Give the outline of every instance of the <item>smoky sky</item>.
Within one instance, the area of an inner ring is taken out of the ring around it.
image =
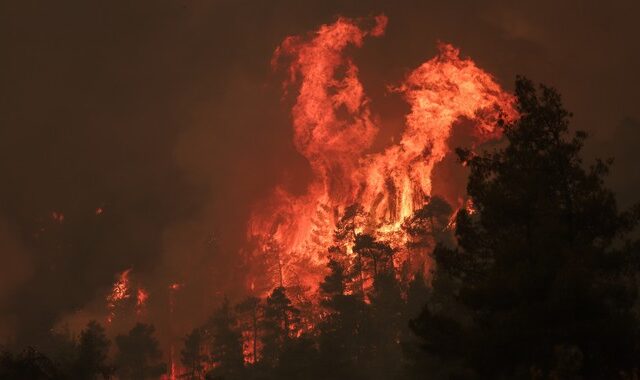
[[[640,131],[640,43],[637,36],[639,2],[545,1],[512,2],[508,1],[242,1],[154,0],[96,2],[23,0],[0,3],[0,156],[0,341],[31,342],[68,315],[100,304],[116,273],[132,267],[138,281],[150,289],[152,298],[168,297],[161,289],[174,282],[184,284],[185,325],[202,320],[222,295],[238,296],[243,290],[242,263],[245,224],[252,206],[278,182],[302,192],[309,177],[309,167],[293,147],[289,111],[293,98],[281,95],[282,74],[270,69],[271,52],[288,35],[304,34],[340,16],[367,17],[384,12],[390,18],[385,37],[367,40],[362,48],[350,50],[381,126],[375,148],[385,147],[400,131],[407,105],[386,86],[399,83],[408,72],[436,54],[436,41],[451,42],[510,90],[517,73],[559,89],[568,109],[574,113],[573,126],[591,134],[585,153],[586,162],[597,156],[616,158],[610,182],[624,207],[640,199],[640,172],[636,163]],[[64,213],[64,221],[53,220],[52,212]]]

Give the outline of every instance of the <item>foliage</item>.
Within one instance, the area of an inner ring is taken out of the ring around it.
[[[207,359],[204,348],[206,338],[203,329],[195,328],[184,338],[184,347],[181,351],[181,361],[186,371],[183,375],[183,377],[192,380],[201,378],[204,371],[204,364]]]
[[[364,225],[368,215],[358,203],[347,208],[337,224],[332,245],[328,250],[327,274],[319,285],[316,304],[308,305],[299,301],[300,288],[278,286],[265,298],[249,296],[234,306],[226,299],[208,321],[185,335],[181,358],[185,370],[181,378],[229,380],[244,379],[265,380],[288,379],[330,380],[337,379],[528,379],[532,380],[605,379],[638,379],[640,346],[637,293],[640,243],[628,234],[638,224],[640,206],[628,212],[619,212],[613,193],[603,185],[610,163],[599,160],[586,169],[579,157],[586,134],[569,132],[570,117],[555,90],[518,77],[516,89],[520,118],[511,124],[499,123],[504,131],[505,145],[478,154],[460,148],[457,155],[469,170],[468,203],[456,213],[441,197],[433,196],[401,225],[409,240],[403,248],[359,227]],[[152,325],[137,324],[129,333],[115,337],[117,350],[113,366],[108,359],[110,343],[100,325],[91,321],[76,340],[68,334],[52,334],[41,352],[32,347],[16,355],[5,350],[0,356],[0,379],[83,379],[108,378],[114,372],[121,379],[155,379],[166,371]],[[278,246],[270,248],[278,264],[277,275],[283,278]]]
[[[212,338],[210,350],[211,356],[211,362],[213,369],[207,373],[207,379],[241,379],[242,377],[244,359],[243,354],[241,335],[237,327],[237,320],[233,313],[228,300],[225,299],[222,305],[214,314],[208,325]]]
[[[82,379],[96,379],[99,375],[103,378],[109,378],[113,372],[113,367],[107,364],[109,349],[111,343],[106,337],[104,328],[95,321],[90,321],[85,329],[81,332],[78,344],[78,352],[76,362],[73,368],[73,378]]]
[[[614,247],[615,239],[623,237],[638,221],[636,213],[618,213],[613,193],[603,186],[603,177],[609,169],[607,162],[599,161],[584,170],[579,154],[586,135],[580,131],[569,137],[569,114],[562,106],[560,97],[554,89],[541,85],[538,91],[530,81],[519,77],[515,87],[521,119],[503,127],[508,146],[478,155],[465,150],[458,151],[461,160],[470,170],[468,192],[478,213],[461,210],[457,216],[457,248],[438,247],[434,253],[437,265],[433,282],[433,298],[440,301],[430,303],[412,324],[413,331],[423,339],[425,351],[456,367],[469,378],[530,378],[533,374],[563,378],[579,375],[587,379],[615,378],[620,371],[637,366],[638,330],[633,308],[636,297],[634,263],[637,259],[627,250]]]
[[[118,335],[115,340],[118,351],[115,359],[116,371],[119,379],[152,379],[157,378],[166,372],[166,364],[161,361],[162,357],[158,342],[153,336],[155,329],[152,325],[138,323],[131,329],[127,335]]]

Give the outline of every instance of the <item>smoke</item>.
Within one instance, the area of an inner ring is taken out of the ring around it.
[[[575,116],[576,125],[596,135],[591,155],[600,154],[599,143],[613,136],[612,128],[627,117],[639,120],[635,91],[640,85],[637,69],[640,53],[629,45],[638,5],[632,2],[602,6],[534,2],[516,7],[509,2],[495,1],[470,5],[466,2],[378,1],[257,2],[160,0],[96,5],[81,1],[43,2],[6,2],[0,5],[0,41],[8,58],[0,62],[0,179],[0,259],[6,264],[0,285],[0,338],[20,345],[34,342],[56,324],[80,325],[85,319],[106,317],[105,298],[118,274],[130,267],[132,279],[150,291],[146,318],[176,337],[192,324],[201,322],[224,295],[239,296],[245,287],[241,257],[247,219],[257,201],[279,183],[297,195],[305,192],[313,171],[293,144],[287,99],[282,103],[279,80],[270,70],[271,55],[285,36],[302,34],[334,20],[337,15],[355,18],[385,13],[390,19],[383,38],[372,38],[350,56],[359,68],[359,78],[381,127],[369,149],[378,151],[400,138],[408,107],[399,95],[387,92],[388,83],[400,83],[410,70],[436,54],[435,40],[450,41],[508,87],[517,72],[558,87]],[[169,312],[170,284],[180,283],[172,318]],[[111,327],[112,334],[127,328],[132,321],[120,321]],[[630,180],[615,182],[619,192],[631,187]],[[52,211],[65,214],[62,223],[52,219]],[[633,165],[620,167],[633,172]],[[631,140],[615,144],[633,145]]]

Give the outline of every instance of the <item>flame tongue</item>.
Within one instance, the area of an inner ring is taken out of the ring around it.
[[[395,91],[402,94],[411,107],[400,142],[377,154],[363,154],[371,145],[378,130],[372,119],[368,99],[359,80],[357,66],[342,53],[348,45],[361,46],[366,36],[382,36],[387,20],[384,15],[376,17],[373,29],[362,29],[356,21],[340,18],[332,25],[324,25],[309,38],[287,37],[276,51],[272,63],[276,65],[285,58],[289,59],[289,77],[284,86],[296,84],[299,88],[295,105],[292,110],[295,147],[310,163],[314,175],[305,195],[295,197],[281,187],[253,214],[249,224],[248,235],[259,242],[258,249],[274,257],[278,274],[271,277],[271,286],[280,282],[286,285],[303,285],[314,288],[322,277],[327,248],[331,245],[338,218],[350,204],[359,203],[367,218],[357,229],[379,235],[399,234],[402,221],[423,205],[432,190],[432,170],[449,152],[448,142],[454,123],[461,118],[473,120],[476,127],[475,132],[480,142],[498,135],[494,122],[500,117],[511,118],[516,116],[511,95],[503,91],[490,75],[478,68],[472,60],[459,58],[459,50],[448,44],[439,44],[440,53],[413,71]]]

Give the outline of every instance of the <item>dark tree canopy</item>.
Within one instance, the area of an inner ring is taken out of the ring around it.
[[[508,146],[477,155],[465,150],[458,151],[461,160],[470,170],[468,191],[477,212],[462,210],[458,213],[456,232],[458,247],[453,249],[440,246],[435,250],[434,298],[451,302],[447,308],[441,303],[428,304],[419,318],[412,322],[412,329],[423,339],[425,351],[453,365],[469,378],[531,378],[533,372],[545,377],[570,372],[588,379],[615,378],[620,372],[637,366],[638,350],[638,330],[633,308],[636,297],[635,260],[629,250],[615,244],[638,222],[637,212],[619,213],[613,192],[604,187],[603,178],[610,166],[601,160],[585,170],[579,155],[586,135],[581,132],[569,133],[570,114],[563,108],[559,94],[554,89],[544,86],[537,88],[525,78],[517,78],[516,91],[520,118],[512,124],[503,125]]]
[[[138,323],[131,329],[127,335],[118,335],[115,340],[118,351],[115,360],[117,374],[120,379],[156,379],[166,372],[166,364],[162,362],[162,353],[160,350],[158,342],[153,335],[155,330],[152,325]]]
[[[99,375],[103,378],[109,378],[113,372],[113,367],[107,364],[109,349],[111,343],[106,336],[104,328],[95,321],[90,321],[86,328],[81,332],[78,344],[78,352],[76,362],[73,368],[73,378],[82,379],[96,379]]]
[[[192,380],[201,378],[204,371],[204,364],[207,360],[207,356],[205,352],[206,336],[203,329],[195,328],[184,338],[184,347],[181,351],[181,362],[185,370],[183,377]]]
[[[242,379],[242,374],[244,361],[241,334],[237,325],[237,320],[230,306],[229,302],[226,298],[220,308],[215,312],[208,325],[212,338],[210,350],[213,368],[207,375],[207,379]]]

